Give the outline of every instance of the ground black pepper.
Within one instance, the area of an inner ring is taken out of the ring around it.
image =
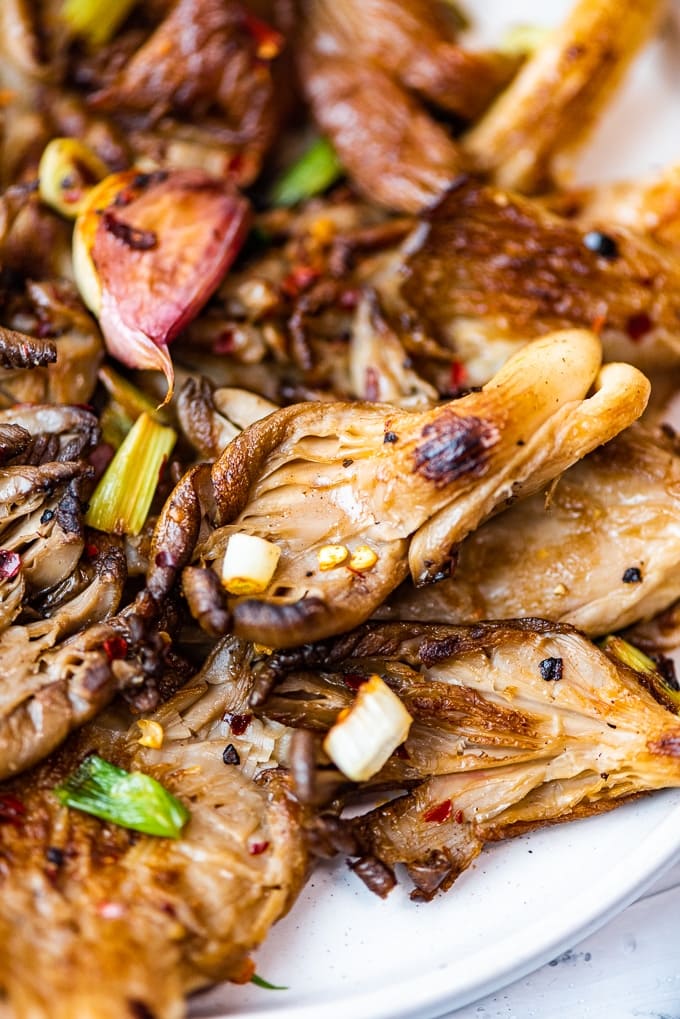
[[[558,681],[562,679],[563,673],[563,659],[552,657],[542,660],[539,664],[539,669],[543,680],[550,681]]]
[[[223,752],[222,758],[225,765],[240,765],[240,756],[234,745],[230,743],[228,744]]]

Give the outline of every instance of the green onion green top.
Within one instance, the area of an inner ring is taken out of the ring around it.
[[[91,45],[96,47],[107,43],[115,34],[136,3],[136,0],[64,0],[62,7],[62,16],[71,31],[86,38]]]
[[[633,670],[642,678],[645,686],[651,691],[653,695],[672,711],[680,714],[680,690],[674,680],[671,682],[668,676],[664,674],[657,663],[642,651],[619,636],[609,635],[600,642],[601,648],[612,657]]]
[[[344,172],[331,143],[323,138],[319,138],[302,155],[295,163],[286,170],[274,185],[271,194],[273,204],[281,206],[290,206],[321,193],[328,189]]]
[[[288,990],[288,987],[278,985],[274,985],[258,975],[259,974],[255,974],[251,977],[250,982],[261,988],[269,990]]]
[[[178,838],[190,815],[184,805],[171,794],[157,781],[150,776],[140,772],[128,772],[93,754],[84,760],[73,774],[53,791],[61,803],[124,827],[151,835],[173,838]]]

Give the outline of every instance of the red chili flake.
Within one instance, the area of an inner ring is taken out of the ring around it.
[[[241,714],[226,712],[223,718],[229,725],[233,734],[239,736],[245,733],[252,719],[252,714]]]
[[[340,294],[339,301],[340,307],[346,310],[354,310],[358,303],[362,292],[358,289],[354,288],[345,290]]]
[[[0,797],[0,823],[5,823],[16,824],[26,813],[26,808],[22,801],[11,794],[2,794]]]
[[[454,819],[456,823],[463,823],[464,819],[464,815],[462,809],[457,809],[454,815]]]
[[[269,841],[262,841],[250,843],[249,847],[249,851],[250,855],[259,855],[266,851],[270,844]]]
[[[125,907],[120,903],[105,900],[99,903],[96,907],[96,911],[101,918],[108,919],[119,919],[123,917],[125,913]]]
[[[379,377],[375,368],[369,365],[365,370],[364,393],[365,399],[372,402],[377,402],[379,397]]]
[[[104,640],[102,645],[109,661],[124,659],[127,655],[128,645],[125,639],[120,634]]]
[[[35,335],[39,338],[45,338],[54,334],[54,325],[48,320],[44,319],[37,324],[34,329]]]
[[[120,207],[124,207],[130,204],[136,198],[135,191],[129,187],[125,187],[116,195],[112,203],[113,206]],[[98,210],[99,215],[103,215],[103,210]]]
[[[244,11],[243,15],[245,26],[253,38],[256,44],[256,52],[259,59],[266,60],[272,60],[282,51],[285,42],[284,37],[275,29],[249,12]]]
[[[450,819],[452,812],[452,801],[448,799],[428,809],[423,815],[423,820],[427,822],[438,823],[442,823]]]
[[[228,173],[235,176],[239,176],[244,167],[244,158],[242,152],[235,152],[230,158],[228,162],[227,169]]]
[[[319,270],[311,266],[301,264],[294,267],[291,271],[280,283],[280,288],[283,293],[292,298],[296,297],[301,293],[309,288],[321,275]]]
[[[368,677],[355,673],[348,673],[342,675],[343,682],[351,689],[356,692],[363,684],[367,682]]]
[[[155,563],[159,568],[170,567],[176,567],[177,562],[173,554],[166,550],[162,550],[155,556]]]
[[[607,316],[604,314],[598,314],[593,320],[591,324],[591,329],[595,334],[599,336],[607,320]]]
[[[0,580],[10,580],[17,576],[21,568],[21,560],[18,553],[4,549],[0,549]]]
[[[626,330],[631,340],[636,342],[643,338],[653,327],[653,323],[650,317],[644,312],[640,312],[629,317],[626,324]]]
[[[217,355],[229,354],[233,353],[235,346],[235,339],[233,330],[228,328],[221,333],[213,343],[213,353]]]
[[[83,196],[83,192],[82,188],[77,188],[71,187],[67,189],[62,189],[62,199],[67,203],[75,203],[80,201]]]
[[[97,545],[93,543],[87,543],[84,550],[86,557],[91,560],[95,559],[99,553],[99,549]]]
[[[99,480],[111,461],[115,452],[113,446],[107,443],[101,442],[91,452],[88,457],[88,463],[95,469],[95,480]]]
[[[465,384],[467,377],[467,370],[463,362],[456,360],[451,362],[450,373],[450,384],[451,388],[454,392]]]

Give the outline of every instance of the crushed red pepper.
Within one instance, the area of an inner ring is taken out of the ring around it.
[[[423,813],[423,820],[427,822],[436,823],[442,823],[450,819],[452,815],[452,803],[449,798],[432,807]]]

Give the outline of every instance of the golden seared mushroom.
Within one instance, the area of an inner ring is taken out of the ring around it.
[[[21,610],[27,583],[56,582],[75,565],[83,550],[83,537],[79,513],[77,524],[71,527],[71,514],[67,512],[73,492],[68,489],[84,475],[84,464],[76,462],[49,462],[38,466],[14,464],[0,468],[0,631],[9,625]],[[20,456],[31,448],[31,437],[27,431],[16,426],[3,425],[0,430],[7,437],[9,428],[13,428],[11,449],[14,454],[21,448]],[[63,501],[64,505],[58,520],[57,511]]]
[[[4,466],[16,458],[22,456],[31,445],[31,433],[25,428],[11,420],[5,420],[0,412],[0,466]]]
[[[634,367],[612,364],[600,368],[600,345],[593,333],[575,331],[552,335],[522,349],[483,390],[417,414],[378,404],[304,404],[282,409],[245,430],[231,442],[213,467],[199,466],[185,476],[164,506],[153,540],[148,588],[160,600],[192,557],[196,566],[216,570],[228,594],[235,633],[271,646],[287,646],[343,631],[369,616],[410,571],[417,583],[426,583],[446,571],[453,547],[508,499],[536,491],[586,453],[618,433],[643,411],[650,390],[646,380]]]
[[[384,316],[375,291],[368,289],[363,295],[358,305],[349,346],[349,371],[353,396],[359,399],[388,403],[408,409],[420,409],[431,406],[439,400],[437,390],[418,374],[413,368],[401,341]]]
[[[98,438],[99,432],[96,416],[82,408],[46,405],[24,406],[0,412],[0,433],[8,437],[5,455],[6,465],[0,469],[0,547],[6,566],[3,586],[10,582],[13,589],[30,598],[45,592],[71,574],[85,549],[81,501],[81,485],[92,473],[86,462],[78,458],[88,455]],[[13,603],[16,616],[21,605]]]
[[[99,423],[94,413],[82,407],[63,404],[31,404],[27,405],[16,405],[6,410],[0,410],[0,427],[21,427],[32,439],[31,462],[36,462],[35,455],[40,448],[41,462],[45,462],[48,447],[52,452],[52,459],[64,462],[75,460],[88,454],[95,447],[100,435]]]
[[[600,332],[607,357],[624,359],[644,368],[675,366],[680,356],[677,324],[680,311],[680,263],[676,252],[618,226],[604,232],[555,216],[532,200],[467,179],[451,190],[439,205],[429,212],[420,230],[414,235],[403,265],[401,295],[419,314],[435,334],[445,338],[467,368],[468,384],[482,383],[526,338],[568,326],[591,327]]]
[[[565,164],[587,137],[629,66],[655,28],[664,5],[658,0],[645,0],[622,7],[618,0],[577,0],[564,22],[538,48],[509,86],[463,140],[464,149],[499,185],[528,192],[544,190],[566,169]]]
[[[0,935],[4,954],[0,980],[16,1019],[70,1019],[74,1017],[178,1019],[185,1014],[185,994],[219,980],[249,981],[255,968],[248,954],[262,942],[272,924],[291,907],[307,875],[308,863],[301,824],[302,812],[291,795],[288,776],[277,767],[288,737],[285,727],[246,716],[251,652],[237,641],[228,641],[213,655],[199,675],[160,710],[126,732],[117,726],[92,724],[40,768],[2,787],[0,809],[13,812],[11,824],[1,825],[0,843],[6,865],[1,876]]]
[[[536,494],[504,511],[469,535],[459,548],[453,577],[417,591],[408,581],[377,613],[380,618],[455,623],[538,615],[574,625],[592,635],[602,635],[656,615],[680,597],[680,458],[675,440],[634,425],[568,470],[546,494]]]
[[[43,366],[57,362],[57,352],[56,345],[52,341],[38,339],[0,326],[0,368],[23,369]]]
[[[413,720],[406,742],[371,780],[382,790],[392,787],[411,791],[353,821],[359,875],[366,872],[371,883],[371,859],[390,869],[399,863],[406,864],[417,898],[431,898],[437,890],[446,890],[486,844],[545,825],[605,811],[641,792],[680,785],[680,719],[646,690],[648,662],[638,671],[623,662],[638,662],[633,648],[626,659],[604,653],[573,628],[536,618],[463,627],[402,623],[366,626],[332,641],[274,654],[265,665],[278,681],[263,709],[269,717],[297,723],[323,734],[333,722],[333,714],[351,705],[364,680],[377,673],[398,697]]]

